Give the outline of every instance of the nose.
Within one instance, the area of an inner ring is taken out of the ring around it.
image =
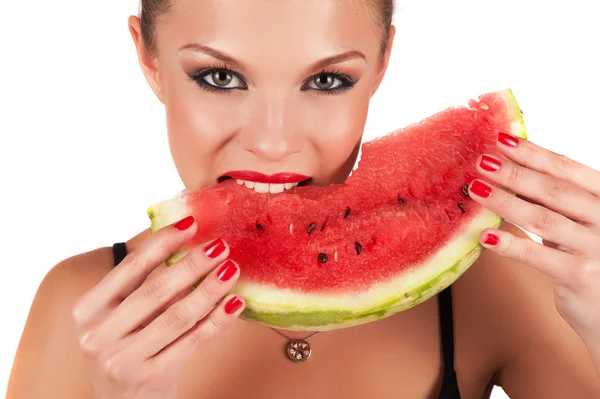
[[[262,95],[252,99],[252,106],[248,107],[248,116],[247,121],[238,134],[238,141],[243,150],[250,152],[262,160],[275,162],[283,160],[293,154],[301,152],[304,140],[301,130],[301,126],[298,122],[297,117],[302,111],[293,104],[293,99],[280,95]]]

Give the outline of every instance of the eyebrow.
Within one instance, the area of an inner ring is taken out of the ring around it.
[[[180,51],[187,50],[191,50],[201,52],[226,63],[237,69],[245,71],[248,70],[244,63],[221,51],[213,48],[209,46],[198,43],[191,43],[180,48]],[[355,50],[350,51],[330,56],[314,62],[309,68],[310,71],[322,69],[330,65],[337,64],[355,58],[361,58],[366,61],[366,57],[362,52]]]

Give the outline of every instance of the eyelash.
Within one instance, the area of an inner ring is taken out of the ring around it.
[[[201,69],[189,75],[189,78],[198,84],[200,88],[211,92],[215,92],[221,94],[228,94],[228,92],[235,90],[247,90],[247,85],[243,78],[236,72],[224,64],[221,64]],[[353,81],[351,78],[337,70],[333,70],[323,69],[322,71],[312,76],[305,81],[301,89],[303,91],[314,91],[320,94],[334,95],[351,89],[357,82]],[[216,87],[206,82],[203,78],[215,72],[225,72],[233,75],[242,82],[246,86],[243,88],[222,88]],[[321,75],[330,75],[341,82],[339,86],[333,89],[325,89],[321,90],[317,89],[309,89],[305,87],[308,83]]]
[[[307,79],[303,85],[303,88],[309,82],[318,77],[322,75],[331,75],[336,79],[340,80],[341,84],[337,87],[333,89],[328,90],[308,89],[301,88],[301,90],[308,90],[315,91],[319,94],[323,94],[334,95],[352,89],[357,82],[353,81],[350,77],[344,74],[337,70],[323,69],[322,71],[314,75]]]

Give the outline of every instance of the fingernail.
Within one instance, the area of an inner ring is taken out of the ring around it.
[[[484,170],[490,172],[496,172],[500,170],[501,166],[501,162],[497,160],[496,159],[486,155],[483,155],[480,162],[480,167]]]
[[[174,224],[174,227],[178,230],[182,231],[187,229],[192,226],[195,220],[193,216],[189,216],[185,218]]]
[[[217,273],[217,277],[219,280],[224,282],[230,280],[236,273],[238,268],[236,264],[232,261],[231,260],[227,260],[220,268]]]
[[[502,144],[509,147],[516,147],[518,143],[518,141],[515,137],[505,133],[500,132],[498,136],[498,141]]]
[[[484,183],[478,180],[474,180],[471,186],[471,191],[475,194],[481,197],[486,198],[490,196],[491,194],[491,187]]]
[[[224,252],[225,248],[226,248],[224,243],[222,239],[219,238],[207,246],[205,247],[204,252],[207,257],[213,259],[217,257]]]
[[[490,233],[488,233],[484,241],[485,244],[493,246],[497,245],[499,241],[499,237],[497,235]]]
[[[236,296],[234,296],[226,303],[225,308],[225,312],[228,314],[232,314],[236,312],[243,304],[243,302]]]

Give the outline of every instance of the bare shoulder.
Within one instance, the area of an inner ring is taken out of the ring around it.
[[[490,352],[497,367],[494,382],[502,387],[511,398],[529,398],[533,397],[556,398],[597,398],[600,393],[600,383],[590,356],[580,338],[562,318],[555,307],[553,285],[547,276],[535,269],[500,256],[490,251],[486,251],[455,285],[457,289],[453,291],[456,303],[457,350],[460,354],[460,343],[471,349],[473,345],[468,341],[481,342],[481,347]],[[519,237],[530,238],[516,226],[507,223],[501,228]]]
[[[72,317],[72,309],[79,297],[103,279],[112,269],[112,252],[110,248],[100,248],[95,250],[73,256],[59,263],[48,272],[39,287],[34,298],[18,348],[10,377],[7,398],[83,398],[89,397],[89,388],[83,374],[83,364],[78,345],[78,339]]]
[[[107,247],[103,247],[67,258],[55,266],[49,271],[40,285],[38,293],[41,293],[44,289],[52,287],[58,288],[65,291],[65,296],[79,296],[96,284],[113,269],[113,257],[111,248]]]

